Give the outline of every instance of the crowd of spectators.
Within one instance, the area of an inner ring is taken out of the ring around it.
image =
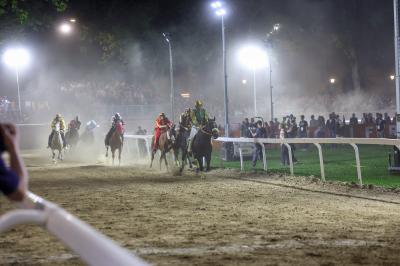
[[[245,118],[241,124],[240,133],[240,137],[252,137],[252,132],[255,132],[256,128],[256,120],[261,119],[263,126],[264,137],[272,138],[289,137],[298,137],[302,138],[311,137],[316,137],[320,138],[327,137],[335,138],[338,135],[343,136],[340,130],[347,126],[353,128],[358,125],[362,125],[372,127],[376,130],[376,137],[392,137],[386,134],[385,130],[391,125],[396,123],[395,115],[392,119],[387,113],[376,113],[375,116],[371,113],[363,113],[361,120],[353,113],[351,117],[348,119],[333,112],[334,113],[329,114],[328,119],[321,115],[315,118],[315,115],[311,115],[310,120],[306,120],[304,115],[300,115],[300,119],[297,123],[297,119],[293,114],[283,117],[280,122],[276,117],[273,121],[265,122],[260,118]]]

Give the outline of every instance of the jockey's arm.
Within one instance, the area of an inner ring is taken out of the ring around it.
[[[60,130],[65,130],[65,123],[64,119],[61,119],[60,122]]]
[[[57,124],[56,120],[53,120],[51,123],[51,129],[54,130],[56,129],[56,122]]]

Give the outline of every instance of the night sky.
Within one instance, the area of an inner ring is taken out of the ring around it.
[[[70,0],[65,11],[57,13],[54,8],[25,4],[27,10],[31,11],[29,19],[43,21],[35,30],[29,23],[21,25],[11,19],[15,14],[2,15],[0,22],[22,29],[16,37],[14,33],[2,33],[2,48],[14,42],[30,43],[38,58],[35,74],[27,70],[25,82],[29,91],[45,78],[51,76],[51,86],[73,79],[98,79],[105,76],[117,77],[150,89],[159,89],[161,93],[168,94],[168,48],[160,33],[167,32],[171,34],[174,53],[176,87],[178,91],[188,91],[201,98],[209,98],[211,93],[217,93],[217,98],[222,95],[221,21],[212,12],[209,1],[115,1],[78,1]],[[272,51],[270,55],[273,65],[277,101],[287,106],[287,99],[291,97],[327,96],[327,90],[332,89],[334,95],[343,95],[360,91],[369,96],[390,99],[394,94],[394,86],[388,76],[394,72],[393,23],[393,9],[391,0],[262,0],[232,0],[224,2],[228,13],[226,17],[226,32],[228,55],[228,81],[232,96],[231,105],[243,101],[244,89],[240,87],[242,79],[250,79],[251,74],[237,63],[236,54],[240,46],[247,43],[263,44],[267,34],[276,22],[281,24],[281,30],[274,36]],[[77,18],[75,35],[68,38],[59,36],[56,32],[57,24],[71,17]],[[268,80],[266,74],[259,73],[256,80],[261,84],[259,89],[264,91]],[[335,76],[337,83],[334,88],[329,88],[328,79]],[[3,74],[4,90],[13,85]],[[268,100],[262,91],[259,98]],[[304,105],[298,102],[294,106]]]

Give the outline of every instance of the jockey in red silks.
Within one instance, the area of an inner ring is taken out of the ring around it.
[[[161,134],[164,132],[165,132],[172,126],[172,122],[165,116],[165,113],[160,113],[155,122],[154,137],[155,135],[153,150],[156,150],[158,146],[158,142]]]

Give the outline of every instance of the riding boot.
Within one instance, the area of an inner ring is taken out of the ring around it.
[[[192,139],[189,139],[188,143],[188,147],[187,151],[190,157],[191,155],[192,157]]]
[[[52,137],[53,137],[54,132],[53,130],[49,136],[48,140],[48,144],[47,148],[50,148],[51,144]]]
[[[66,148],[67,143],[66,142],[64,133],[62,131],[61,136],[63,143],[63,148]]]

